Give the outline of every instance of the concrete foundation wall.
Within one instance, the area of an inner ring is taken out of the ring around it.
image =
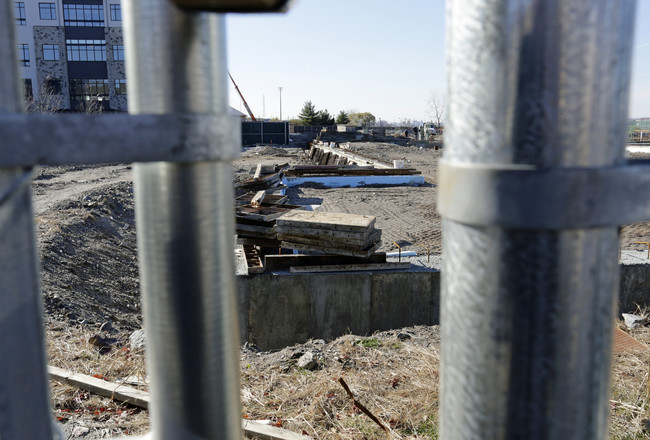
[[[330,273],[324,274],[263,274],[238,277],[240,317],[240,341],[254,344],[265,350],[283,347],[306,341],[312,338],[332,339],[348,333],[363,335],[376,331],[415,325],[430,325],[438,323],[440,290],[439,271]]]
[[[313,338],[332,339],[348,333],[368,335],[374,332],[416,325],[433,325],[439,323],[440,293],[440,272],[436,270],[423,271],[302,274],[278,273],[238,276],[238,297],[240,313],[240,342],[254,344],[265,350],[293,345]],[[650,264],[620,264],[620,275],[619,312],[634,312],[638,307],[650,306]]]

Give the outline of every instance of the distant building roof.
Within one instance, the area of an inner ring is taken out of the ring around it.
[[[248,116],[247,115],[239,111],[231,106],[229,106],[230,111],[229,111],[231,116],[235,116],[244,118]]]

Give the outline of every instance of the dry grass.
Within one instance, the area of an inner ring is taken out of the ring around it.
[[[114,338],[119,340],[108,350],[95,346],[88,341],[99,333],[87,327],[71,327],[54,323],[46,329],[46,342],[48,353],[48,363],[54,366],[118,383],[139,378],[144,382],[145,376],[144,355],[143,351],[133,352],[119,335]],[[51,381],[51,395],[56,419],[62,423],[62,429],[71,429],[77,426],[87,427],[99,437],[140,434],[148,432],[149,423],[147,411],[87,392],[55,381]]]
[[[242,416],[249,420],[259,420],[319,439],[364,439],[387,438],[382,429],[358,409],[338,382],[343,377],[357,400],[390,428],[390,439],[437,439],[439,344],[436,327],[431,327],[433,334],[426,335],[429,345],[423,344],[423,338],[400,340],[391,332],[364,338],[348,335],[314,350],[313,345],[288,348],[276,353],[257,353],[246,349],[242,350],[241,375]],[[104,354],[88,340],[98,332],[87,328],[50,325],[46,333],[50,364],[77,372],[101,377],[113,382],[135,377],[144,380],[144,354],[117,347]],[[612,369],[610,438],[617,440],[650,439],[643,429],[650,417],[650,353],[646,351],[614,354]],[[67,426],[87,426],[98,438],[104,435],[142,434],[148,430],[148,412],[52,381],[52,397],[56,417]],[[306,351],[315,352],[320,368],[313,371],[297,368],[296,363],[299,354]],[[650,346],[650,327],[629,332],[640,342]]]
[[[610,439],[617,440],[650,439],[650,432],[648,424],[650,417],[650,350],[646,349],[645,351],[636,351],[617,353],[613,357],[610,394]],[[650,327],[643,327],[630,331],[626,329],[623,323],[619,321],[618,326],[627,332],[638,341],[650,348]],[[649,311],[639,309],[636,313],[645,317],[647,322],[649,315]]]
[[[345,379],[356,399],[385,424],[391,427],[391,438],[436,438],[436,428],[438,392],[438,346],[426,348],[393,338],[372,338],[360,339],[353,336],[346,336],[338,340],[322,352],[322,369],[315,371],[301,370],[288,362],[269,368],[258,368],[250,364],[242,365],[242,397],[244,417],[251,420],[268,419],[281,426],[296,432],[302,432],[315,438],[333,439],[386,438],[383,430],[355,406],[338,381],[341,376]]]

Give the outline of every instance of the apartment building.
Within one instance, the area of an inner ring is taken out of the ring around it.
[[[119,0],[26,0],[13,2],[16,22],[19,65],[25,84],[27,100],[39,101],[55,99],[61,109],[78,110],[100,106],[105,110],[127,111],[127,87],[125,75],[121,4]]]

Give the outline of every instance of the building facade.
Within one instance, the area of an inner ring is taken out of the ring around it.
[[[24,82],[27,102],[38,104],[54,103],[55,110],[88,110],[101,108],[110,111],[127,111],[127,102],[121,5],[120,0],[26,0],[13,2],[14,7],[18,48],[18,61]]]

